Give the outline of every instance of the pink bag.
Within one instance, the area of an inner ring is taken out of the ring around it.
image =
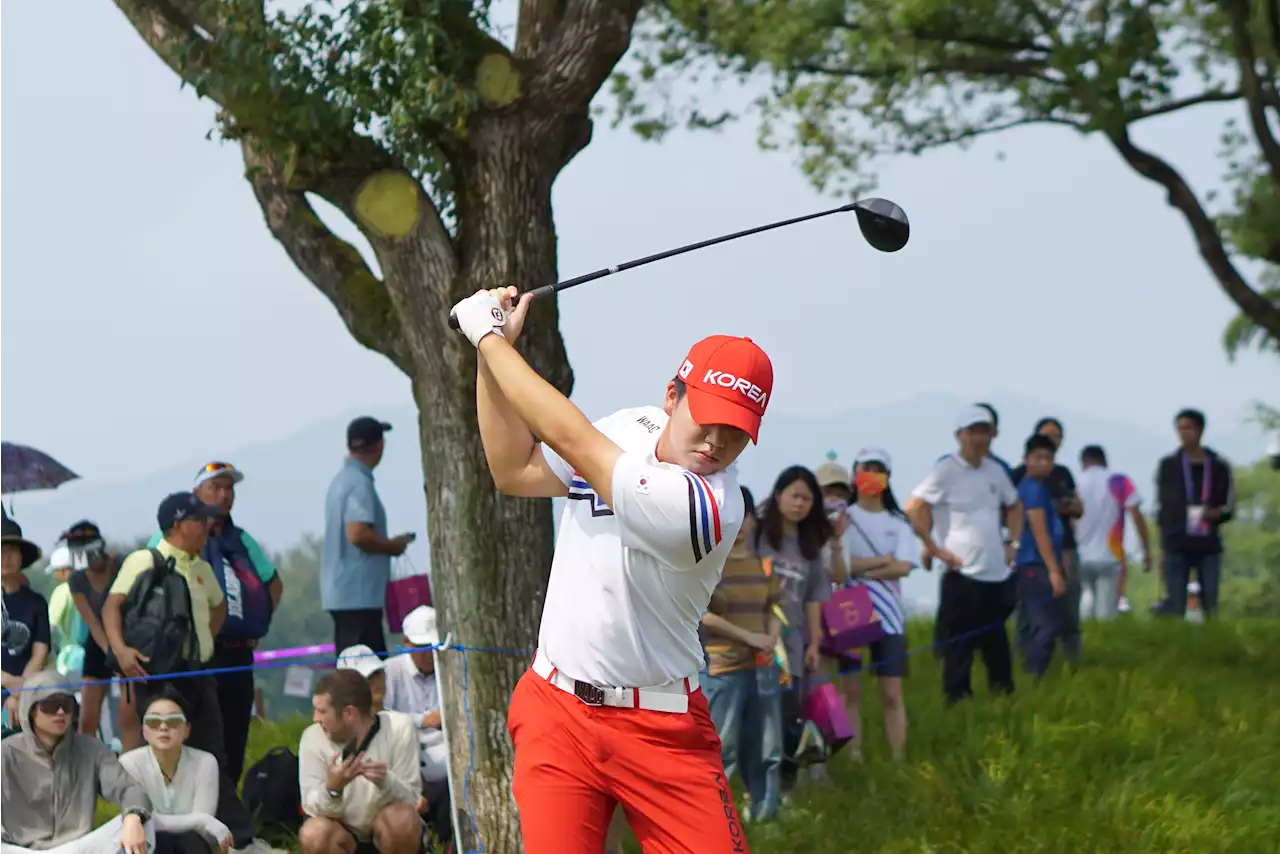
[[[430,578],[425,572],[418,572],[407,559],[393,562],[391,579],[386,590],[385,607],[388,626],[391,633],[395,635],[401,634],[404,617],[418,607],[432,605]]]
[[[843,700],[833,683],[826,683],[812,690],[806,699],[804,712],[806,719],[813,721],[822,733],[828,749],[828,755],[832,755],[842,746],[854,737],[855,731],[845,709]]]
[[[831,655],[848,656],[854,651],[877,641],[884,636],[883,626],[874,608],[869,591],[860,585],[838,589],[827,602],[822,603],[823,639],[822,650]]]

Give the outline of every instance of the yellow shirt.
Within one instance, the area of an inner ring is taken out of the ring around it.
[[[177,549],[162,538],[155,548],[163,555],[174,559],[176,569],[187,582],[191,597],[192,615],[197,633],[201,660],[206,663],[213,655],[214,645],[210,622],[210,611],[223,603],[224,595],[211,566],[198,555],[190,555]],[[127,596],[140,574],[153,568],[153,560],[150,551],[143,549],[130,554],[124,561],[110,589],[110,594]]]

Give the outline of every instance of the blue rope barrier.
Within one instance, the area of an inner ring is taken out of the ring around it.
[[[204,669],[163,675],[151,674],[139,677],[120,677],[104,680],[88,680],[34,688],[7,689],[9,693],[19,693],[30,690],[48,691],[62,689],[71,694],[86,686],[178,679],[271,669],[314,663],[337,662],[337,653],[277,660],[238,666]],[[465,654],[461,656],[462,672],[463,710],[468,732],[468,763],[462,782],[464,806],[471,825],[476,848],[465,854],[482,854],[484,849],[469,798],[469,779],[474,769],[475,733],[469,706],[469,660]],[[380,658],[417,652],[456,652],[532,657],[536,650],[487,647],[472,647],[452,643],[446,638],[446,643],[399,649],[373,654]],[[1004,626],[1008,618],[993,622],[929,645],[915,648],[887,661],[902,661],[919,654],[941,648]],[[861,666],[856,670],[825,677],[793,680],[788,688],[765,693],[766,696],[817,687],[834,682],[846,675],[861,672]],[[1039,605],[1053,601],[1056,597],[1050,597],[1032,604]]]

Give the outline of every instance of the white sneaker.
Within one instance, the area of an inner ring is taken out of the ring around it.
[[[237,854],[290,854],[286,850],[274,848],[263,840],[259,838],[253,838],[250,843],[243,848],[239,849],[232,849]]]
[[[1131,604],[1127,597],[1123,596],[1118,599],[1117,611],[1120,613],[1130,613],[1132,609]]]

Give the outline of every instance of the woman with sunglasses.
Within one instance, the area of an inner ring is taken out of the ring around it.
[[[877,677],[884,713],[884,725],[893,758],[900,761],[905,757],[907,721],[902,694],[902,680],[908,674],[905,617],[900,580],[919,564],[919,544],[889,485],[891,458],[884,449],[871,447],[862,449],[856,457],[852,487],[853,500],[846,514],[848,520],[841,539],[850,586],[861,586],[867,590],[884,632],[882,639],[870,645],[872,668]],[[852,672],[839,682],[855,732],[851,756],[860,759],[860,672]]]
[[[232,840],[229,828],[213,817],[217,807],[219,785],[217,761],[212,754],[184,745],[190,731],[184,700],[176,693],[167,688],[148,702],[143,712],[143,732],[147,745],[125,753],[119,760],[125,769],[145,790],[152,803],[156,835],[156,854],[208,854],[213,850],[228,851]]]

